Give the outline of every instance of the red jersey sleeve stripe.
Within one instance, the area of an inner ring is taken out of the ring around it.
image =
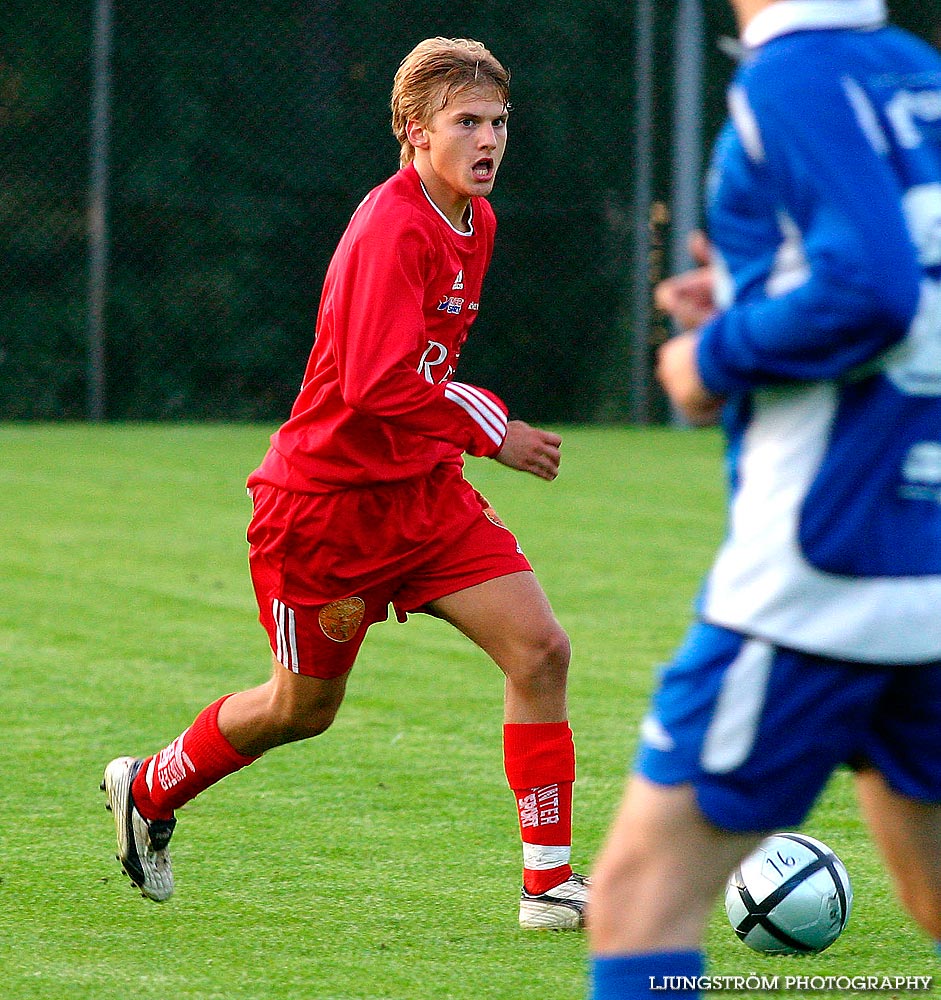
[[[496,446],[501,446],[506,436],[507,422],[506,414],[486,395],[474,386],[458,382],[448,382],[444,392],[446,398],[460,406],[471,416]]]

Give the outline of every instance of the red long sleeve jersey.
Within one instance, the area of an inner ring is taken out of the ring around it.
[[[315,342],[291,416],[271,438],[271,446],[260,468],[248,479],[300,492],[324,492],[425,475],[442,462],[462,462],[461,454],[495,455],[506,436],[507,409],[501,400],[485,390],[453,380],[462,348],[479,308],[482,284],[491,257],[496,223],[491,206],[482,198],[471,199],[471,232],[456,231],[428,197],[412,164],[369,193],[356,210],[327,270],[318,316]]]

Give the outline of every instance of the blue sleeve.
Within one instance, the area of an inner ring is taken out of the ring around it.
[[[709,390],[722,395],[791,380],[832,380],[872,358],[903,337],[917,309],[921,274],[902,211],[900,183],[893,174],[890,155],[877,154],[860,125],[840,78],[824,70],[783,75],[780,67],[766,65],[742,74],[739,81],[760,137],[760,155],[752,158],[753,181],[767,186],[761,197],[778,218],[764,219],[765,233],[779,238],[783,216],[797,227],[804,261],[804,281],[772,298],[765,288],[766,275],[750,275],[751,286],[737,287],[733,304],[703,327],[698,357],[702,377]],[[721,231],[714,234],[721,251]]]

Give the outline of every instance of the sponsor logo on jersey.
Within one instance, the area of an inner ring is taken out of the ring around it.
[[[461,297],[443,295],[440,300],[437,307],[437,311],[446,312],[450,314],[457,315],[461,313],[465,299]]]
[[[429,383],[435,385],[449,380],[455,370],[451,364],[445,365],[449,357],[449,350],[445,344],[429,340],[428,345],[423,353],[416,370]]]
[[[452,291],[463,290],[464,288],[464,273],[462,269],[458,271],[452,286]]]

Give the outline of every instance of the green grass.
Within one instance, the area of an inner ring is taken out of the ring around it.
[[[486,658],[444,624],[420,617],[376,627],[364,649],[338,722],[323,738],[278,750],[182,809],[174,847],[178,894],[161,907],[136,897],[114,862],[111,821],[97,787],[104,764],[118,753],[144,754],[165,744],[217,695],[261,682],[268,672],[266,640],[259,626],[246,567],[244,478],[263,455],[269,428],[222,426],[63,426],[0,426],[0,720],[0,959],[4,1000],[212,1000],[543,1000],[584,996],[584,936],[524,934],[515,926],[520,854],[512,800],[503,780],[500,746],[501,683]],[[579,752],[575,861],[589,868],[620,793],[656,665],[668,656],[687,626],[692,596],[723,529],[720,443],[712,432],[573,429],[565,434],[563,475],[551,486],[483,461],[470,460],[469,475],[517,532],[574,643],[570,715]],[[936,965],[931,946],[901,915],[854,810],[850,779],[841,773],[804,829],[838,849],[853,877],[857,900],[849,929],[827,953],[812,960],[762,959],[737,942],[719,908],[710,929],[711,973],[733,975],[931,974]]]

